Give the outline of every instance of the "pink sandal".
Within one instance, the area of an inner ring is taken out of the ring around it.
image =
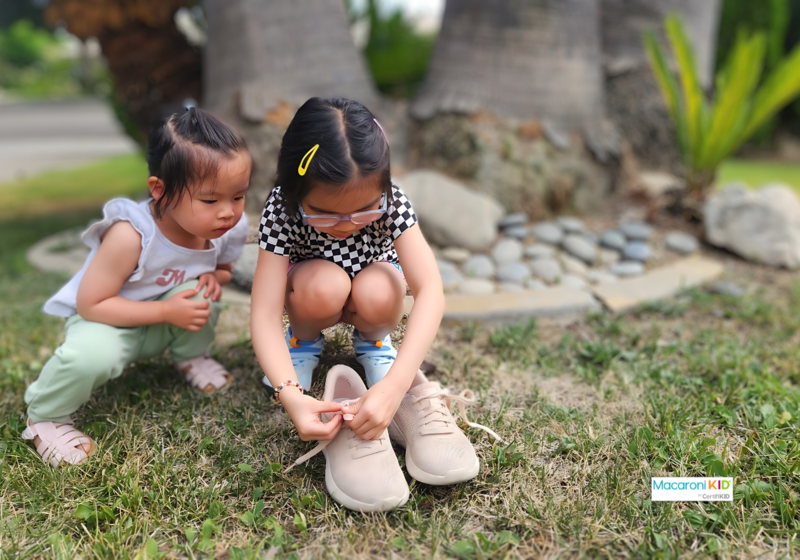
[[[185,361],[175,362],[176,369],[183,375],[194,391],[205,396],[209,396],[215,393],[221,392],[228,388],[232,383],[233,377],[220,363],[210,358],[209,354],[205,354]]]
[[[40,441],[36,448],[37,452],[45,462],[49,463],[52,467],[57,467],[63,462],[74,465],[80,464],[88,459],[89,455],[93,453],[97,447],[95,442],[72,425],[72,420],[58,424],[47,421],[35,423],[28,418],[26,429],[22,432],[21,437],[25,440],[33,441],[38,436]],[[92,449],[87,453],[81,446],[86,444],[90,445]]]

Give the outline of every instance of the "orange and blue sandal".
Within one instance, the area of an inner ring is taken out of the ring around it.
[[[320,334],[314,341],[305,341],[297,339],[293,334],[290,326],[286,335],[286,341],[296,376],[300,385],[307,390],[311,387],[312,378],[313,372],[319,362],[320,356],[325,344],[325,340],[324,335]],[[267,392],[274,396],[274,391],[268,379],[265,375],[262,379],[262,383]]]
[[[371,387],[383,379],[394,363],[397,355],[397,350],[393,347],[390,335],[381,340],[368,340],[364,338],[359,331],[354,329],[353,336],[353,344],[355,351],[357,360],[365,370],[367,386]]]

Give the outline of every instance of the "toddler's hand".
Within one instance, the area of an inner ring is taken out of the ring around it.
[[[198,283],[195,289],[198,294],[204,286],[208,286],[203,296],[204,298],[208,299],[211,294],[211,300],[215,302],[219,300],[222,292],[222,287],[215,275],[210,273],[204,273],[198,279]]]
[[[362,440],[378,439],[391,422],[404,395],[404,391],[397,390],[391,382],[385,380],[371,387],[355,404],[342,409],[347,416],[345,422]]]
[[[211,313],[208,301],[196,301],[188,299],[197,295],[197,290],[191,289],[176,294],[165,301],[165,321],[180,328],[192,331],[198,331],[206,324]]]
[[[287,387],[281,394],[280,400],[293,422],[302,441],[319,440],[328,440],[333,438],[339,430],[342,420],[342,415],[336,413],[329,422],[323,423],[318,416],[323,413],[338,412],[342,409],[341,403],[319,401],[307,395],[302,394],[296,389]]]

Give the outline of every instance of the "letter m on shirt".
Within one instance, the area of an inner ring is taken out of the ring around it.
[[[162,272],[162,276],[156,279],[156,284],[160,286],[168,286],[171,284],[177,285],[181,284],[185,282],[185,271],[183,270],[171,269],[167,268]]]

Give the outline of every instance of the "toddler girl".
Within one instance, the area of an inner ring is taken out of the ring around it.
[[[52,465],[81,463],[96,448],[93,440],[73,427],[70,415],[89,399],[93,389],[119,376],[128,363],[158,355],[169,347],[175,366],[194,390],[207,396],[228,387],[233,379],[223,366],[207,356],[220,308],[221,287],[230,280],[232,264],[240,254],[247,235],[247,221],[242,217],[252,164],[245,142],[237,133],[198,108],[192,108],[164,120],[150,135],[148,150],[150,200],[140,203],[115,198],[104,206],[104,218],[84,232],[82,238],[92,251],[78,274],[44,305],[44,312],[67,318],[65,340],[24,395],[29,419],[22,438],[33,440],[39,454]]]

